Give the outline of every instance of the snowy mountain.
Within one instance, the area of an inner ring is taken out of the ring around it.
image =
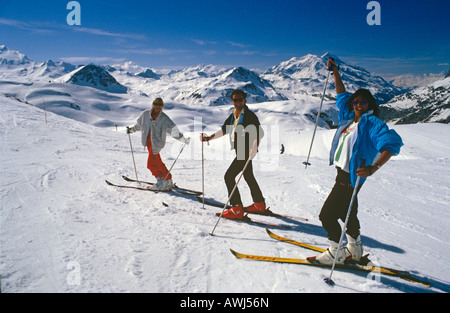
[[[184,68],[180,70],[172,71],[166,74],[160,73],[156,73],[150,69],[146,69],[136,74],[132,74],[128,71],[116,65],[112,74],[123,84],[131,89],[140,90],[152,98],[161,96],[167,101],[171,101],[191,105],[214,106],[226,104],[230,104],[229,97],[233,89],[240,88],[244,90],[248,93],[248,102],[252,103],[268,101],[287,100],[287,98],[276,92],[272,85],[263,79],[256,73],[245,68],[239,67],[228,69],[212,65],[201,65]],[[129,68],[128,63],[126,68]]]
[[[145,68],[131,62],[102,66],[91,64],[79,67],[63,62],[54,62],[50,60],[38,64],[22,53],[9,49],[3,45],[0,48],[0,93],[31,103],[39,107],[45,102],[47,110],[88,123],[99,126],[127,125],[137,112],[150,107],[152,99],[160,96],[171,106],[191,107],[193,111],[207,108],[213,112],[212,108],[224,105],[229,108],[231,104],[229,97],[232,89],[240,88],[248,92],[248,104],[258,104],[256,108],[271,114],[288,114],[296,116],[305,123],[293,128],[300,129],[308,129],[315,121],[325,80],[328,73],[325,65],[328,57],[334,57],[339,65],[346,87],[350,91],[363,87],[369,88],[382,103],[396,95],[402,90],[359,67],[348,65],[337,57],[327,53],[320,57],[310,54],[300,58],[293,58],[270,69],[261,75],[243,67],[227,68],[211,65],[200,65],[170,71]],[[333,103],[335,95],[333,79],[330,77],[325,99],[319,122],[320,127],[335,127],[337,123],[337,113]],[[388,105],[386,109],[389,119],[403,115],[402,107]],[[282,112],[267,103],[280,101],[286,112]],[[425,116],[419,120],[437,120],[433,117]],[[436,114],[427,109],[423,113]]]
[[[394,125],[394,129],[401,135],[405,143],[400,155],[393,158],[366,182],[359,195],[359,212],[364,250],[377,265],[408,271],[416,277],[432,283],[430,287],[379,274],[336,269],[332,277],[336,284],[333,288],[323,282],[331,269],[291,264],[280,264],[236,259],[228,249],[250,254],[296,258],[305,258],[318,253],[269,238],[264,227],[222,219],[215,230],[215,236],[209,235],[217,220],[215,213],[221,209],[202,204],[194,197],[172,193],[153,193],[139,190],[119,189],[106,185],[105,179],[126,184],[121,175],[135,176],[128,135],[124,132],[92,126],[48,112],[46,124],[43,110],[0,94],[1,172],[1,198],[0,257],[1,291],[6,293],[43,292],[60,292],[100,293],[119,292],[177,293],[184,297],[198,298],[217,297],[213,293],[235,296],[250,293],[270,298],[272,294],[285,293],[289,308],[298,303],[298,293],[450,293],[449,180],[449,124]],[[327,239],[317,215],[333,184],[336,173],[333,167],[328,166],[328,153],[334,130],[318,129],[309,169],[302,165],[308,151],[312,130],[294,130],[291,125],[300,125],[299,115],[285,113],[294,108],[295,100],[271,102],[257,113],[264,118],[276,117],[280,119],[264,125],[269,126],[253,165],[254,171],[268,204],[274,212],[308,219],[308,221],[259,216],[251,217],[255,220],[292,227],[291,229],[271,228],[277,234],[323,248],[327,248]],[[222,177],[234,156],[227,139],[223,138],[204,146],[205,198],[226,202],[227,192]],[[202,146],[198,139],[201,128],[186,134],[194,139],[184,150],[172,171],[175,182],[181,187],[202,190]],[[222,106],[195,111],[191,106],[177,106],[167,110],[178,124],[187,124],[193,112],[199,112],[212,125],[220,125],[226,108]],[[140,145],[139,135],[131,135],[139,179],[154,181],[146,167],[147,153]],[[161,155],[168,167],[174,161],[182,145],[178,141],[170,139]],[[251,196],[243,180],[239,186],[245,206],[251,203]],[[72,84],[60,84],[73,89],[86,89],[102,97],[109,93]],[[279,144],[282,139],[285,144],[286,154],[279,155]],[[175,310],[181,304],[171,302]],[[269,302],[270,308],[275,308],[275,302]],[[273,114],[273,109],[279,110],[280,115]]]
[[[127,93],[127,88],[119,83],[117,81],[113,76],[109,74],[105,68],[91,64],[88,65],[84,66],[72,73],[70,73],[68,79],[64,80],[68,83],[71,83],[83,86],[93,87],[96,88],[113,93]]]
[[[299,99],[306,95],[320,96],[322,94],[328,72],[326,65],[328,58],[331,57],[335,59],[336,64],[340,66],[340,70],[341,76],[348,91],[353,92],[360,88],[364,88],[369,89],[380,104],[386,102],[401,93],[401,89],[384,80],[382,77],[373,75],[366,70],[360,67],[347,64],[336,56],[327,53],[321,56],[309,54],[303,57],[299,58],[294,57],[273,67],[264,73],[262,77],[269,81],[279,92],[284,94],[288,99]],[[330,85],[327,92],[328,99],[332,99],[335,95],[334,88],[334,82],[331,74],[328,82]]]
[[[182,92],[182,94],[174,99],[175,101],[192,104],[204,104],[216,106],[219,105],[230,104],[230,98],[232,90],[237,89],[243,89],[247,94],[247,103],[258,103],[268,101],[286,100],[288,99],[276,92],[272,86],[266,81],[260,78],[258,74],[243,67],[237,67],[212,75],[204,71],[199,71],[198,75],[204,78],[197,84],[195,84],[191,90]]]
[[[412,91],[394,98],[386,104],[382,106],[382,119],[398,124],[411,124],[429,122],[450,123],[450,76],[423,87],[417,88]]]
[[[161,76],[157,74],[150,69],[146,69],[146,70],[137,74],[136,75],[140,77],[146,78],[159,79],[160,77]]]
[[[30,74],[34,74],[36,78],[44,77],[46,78],[53,79],[58,78],[71,72],[77,69],[77,66],[71,64],[63,61],[59,62],[53,62],[51,59],[42,63],[34,65],[32,69]]]
[[[0,45],[0,66],[4,69],[5,67],[23,65],[29,65],[33,63],[26,55],[17,51],[9,49],[4,45]]]
[[[444,73],[435,74],[434,72],[429,74],[408,74],[394,75],[382,74],[383,78],[384,78],[389,82],[398,87],[403,88],[407,92],[420,87],[424,87],[437,81],[442,79]]]

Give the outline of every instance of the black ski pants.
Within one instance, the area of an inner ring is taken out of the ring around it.
[[[337,168],[337,174],[335,184],[330,193],[323,206],[320,213],[319,218],[328,234],[328,239],[338,243],[340,239],[342,229],[338,221],[340,218],[344,223],[351,200],[354,188],[351,186],[349,173]],[[346,233],[356,239],[360,233],[360,224],[357,215],[358,203],[357,194],[355,197],[347,226]],[[362,185],[359,185],[357,192],[358,193]]]
[[[226,172],[224,176],[225,181],[228,191],[229,198],[236,183],[235,179],[243,170],[247,160],[238,160],[236,156]],[[252,198],[255,203],[263,202],[264,200],[261,190],[255,178],[253,173],[252,160],[250,160],[244,173],[243,176],[248,185],[250,189]],[[241,196],[240,195],[239,190],[237,186],[229,202],[233,206],[240,204],[242,204]]]

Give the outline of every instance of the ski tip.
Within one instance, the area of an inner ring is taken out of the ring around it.
[[[334,286],[335,284],[335,282],[330,278],[325,278],[324,280],[326,284],[331,285],[329,286]]]

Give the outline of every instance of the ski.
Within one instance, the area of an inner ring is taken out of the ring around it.
[[[395,276],[409,281],[417,283],[421,283],[429,287],[430,285],[429,283],[415,278],[407,271],[402,271],[394,269],[382,267],[370,266],[374,264],[368,259],[368,255],[366,255],[358,262],[353,265],[360,266],[371,267],[384,274]],[[298,241],[283,237],[276,234],[266,228],[266,232],[270,235],[269,236],[277,240],[288,243],[308,249],[319,252],[324,252],[327,250],[321,248]],[[313,262],[317,262],[314,257],[310,257],[312,258],[307,258],[307,261]]]
[[[320,252],[322,252],[321,253],[326,251],[326,249],[322,249],[322,248],[311,245],[297,241],[290,239],[277,235],[271,231],[267,228],[266,227],[266,232],[267,232],[269,236],[277,240],[285,242],[298,246],[315,251]]]
[[[178,187],[175,183],[175,187],[171,189],[174,189],[183,191],[188,192],[191,194],[202,195],[202,192],[185,188]],[[125,180],[129,182],[137,182],[149,185],[154,185],[154,183],[146,181],[139,181],[135,179],[127,177],[128,176],[122,175],[122,178]]]
[[[270,210],[270,208],[266,209],[265,211],[261,213],[257,212],[247,212],[245,208],[244,207],[244,211],[250,214],[260,215],[265,216],[269,216],[279,218],[292,219],[304,221],[308,221],[308,219],[306,218],[297,217],[285,215],[277,214]],[[226,205],[223,203],[221,203],[212,199],[205,199],[205,204],[208,205],[216,207],[222,208]],[[197,198],[199,202],[203,203],[203,199],[201,195],[197,195]],[[231,206],[227,204],[227,209],[231,208]]]
[[[288,229],[292,229],[292,226],[283,224],[278,224],[268,223],[260,221],[257,221],[252,219],[246,215],[242,218],[244,219],[225,219],[228,220],[237,222],[241,222],[255,225],[267,227],[279,228]],[[220,216],[222,214],[220,213],[216,213],[216,216]]]
[[[317,262],[312,262],[307,259],[288,258],[245,254],[237,252],[231,249],[230,248],[231,253],[240,259],[246,259],[258,261],[274,262],[279,263],[286,263],[313,266],[327,268],[331,268],[331,265],[323,264]],[[370,273],[373,272],[378,272],[390,276],[401,278],[408,281],[416,283],[420,283],[428,287],[430,287],[429,283],[398,272],[394,272],[387,269],[374,266],[366,266],[355,264],[336,264],[336,268],[347,270],[353,270]]]
[[[108,184],[108,185],[120,188],[124,188],[140,190],[154,192],[174,192],[187,195],[191,195],[193,196],[197,194],[190,192],[183,190],[178,189],[160,190],[153,190],[149,189],[146,187],[135,186],[125,185],[116,184],[111,182],[107,180],[104,181]]]

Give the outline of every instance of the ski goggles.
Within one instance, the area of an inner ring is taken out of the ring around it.
[[[363,106],[367,106],[368,105],[368,101],[366,100],[360,100],[362,101],[356,100],[354,100],[350,103],[354,106],[357,106],[359,104]]]

